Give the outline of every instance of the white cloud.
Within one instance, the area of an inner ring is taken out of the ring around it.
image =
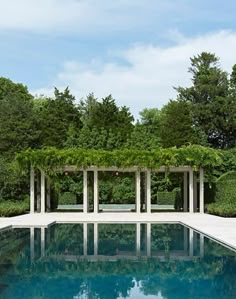
[[[114,61],[105,64],[95,60],[90,63],[85,65],[80,61],[68,61],[64,63],[62,71],[58,74],[53,84],[58,87],[62,87],[69,86],[73,94],[79,98],[84,97],[93,91],[99,99],[111,93],[119,105],[125,105],[131,107],[131,111],[137,116],[139,111],[146,107],[160,107],[176,96],[173,86],[186,86],[190,84],[190,75],[187,70],[190,65],[189,58],[204,51],[212,52],[221,58],[221,66],[230,73],[232,67],[236,62],[235,54],[236,52],[236,32],[222,31],[193,38],[186,38],[182,37],[176,45],[168,48],[163,48],[153,45],[140,45],[134,46],[121,53],[115,53]],[[128,63],[124,65],[115,62],[117,56]],[[48,92],[42,88],[41,93]]]
[[[193,0],[149,0],[147,1],[139,0],[36,0],[0,0],[0,9],[1,13],[0,24],[0,32],[5,31],[24,31],[34,33],[52,34],[71,34],[78,33],[82,35],[97,35],[104,32],[113,35],[117,31],[127,36],[127,32],[146,34],[151,33],[152,37],[165,35],[168,30],[174,30],[179,26],[190,30],[196,28],[203,31],[211,24],[215,24],[216,29],[218,24],[224,24],[224,28],[229,24],[234,24],[235,1],[231,0],[223,7],[219,0],[214,2],[214,13],[212,13],[212,4],[202,0],[197,1]]]
[[[65,25],[69,25],[73,21],[76,19],[82,19],[85,12],[86,14],[86,4],[73,0],[66,0],[68,1],[60,0],[20,0],[22,1],[14,0],[0,0],[1,15],[0,22],[0,29],[8,29],[23,30],[40,31],[48,29],[54,29],[59,26],[60,28]]]
[[[82,33],[106,31],[109,32],[117,30],[137,29],[137,26],[146,24],[148,26],[149,22],[157,22],[157,17],[164,20],[163,11],[168,10],[175,12],[176,5],[169,5],[167,0],[165,4],[160,0],[149,0],[149,6],[143,0],[121,0],[117,1],[103,0],[14,0],[0,0],[0,8],[1,12],[0,25],[0,30],[11,30],[49,33],[52,32],[65,32],[69,33],[78,32]]]

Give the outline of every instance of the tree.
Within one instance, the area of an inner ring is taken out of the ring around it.
[[[141,124],[149,126],[153,128],[153,130],[155,130],[159,129],[160,124],[160,120],[161,112],[159,109],[155,108],[145,108],[139,113],[141,120]]]
[[[61,93],[56,87],[54,92],[55,98],[35,99],[35,108],[38,115],[38,123],[41,132],[40,137],[40,142],[41,146],[54,146],[60,148],[62,148],[66,142],[69,134],[71,134],[72,127],[76,134],[81,127],[80,114],[75,104],[75,98],[70,92],[68,87]]]
[[[75,139],[74,142],[75,146],[80,147],[86,148],[105,149],[116,149],[122,147],[125,143],[131,133],[133,126],[133,117],[127,107],[118,107],[115,102],[111,95],[102,99],[102,101],[98,101],[93,94],[90,94],[85,101],[81,101],[79,106],[79,110],[81,114],[81,118],[83,126],[79,134],[77,141],[77,143]]]
[[[204,138],[204,134],[198,130],[193,125],[192,117],[191,112],[192,104],[182,100],[171,100],[168,104],[163,107],[161,112],[160,131],[161,143],[163,147],[167,147],[180,146],[185,145],[190,143],[195,144],[205,144]]]
[[[114,99],[110,95],[104,98],[100,101],[96,98],[95,98],[93,94],[90,94],[85,101],[81,101],[80,107],[82,115],[82,120],[84,125],[86,125],[91,128],[96,127],[104,128],[106,130],[112,129],[121,131],[129,129],[128,130],[132,129],[132,123],[134,119],[129,110],[126,106],[118,107]]]
[[[38,133],[35,124],[35,120],[33,110],[33,97],[29,93],[27,89],[24,85],[18,83],[14,83],[10,80],[5,78],[0,78],[0,151],[2,154],[10,156],[16,152],[31,146],[33,148]]]
[[[131,134],[129,139],[127,140],[126,147],[132,149],[141,149],[139,150],[154,149],[161,146],[160,145],[160,121],[161,111],[156,108],[152,108],[150,109],[146,108],[139,113],[140,117],[140,121],[137,122]]]
[[[39,133],[37,129],[33,107],[33,98],[30,94],[25,86],[21,84],[12,82],[11,80],[4,78],[0,78],[0,198],[9,199],[20,199],[24,198],[27,185],[25,178],[18,175],[15,170],[14,159],[15,153],[20,151],[29,147],[34,147],[37,141]]]
[[[227,147],[231,147],[232,148],[236,146],[236,64],[235,64],[232,69],[232,72],[230,78],[230,86],[228,99],[227,120],[228,125],[226,128],[228,133],[227,136]]]
[[[236,102],[236,97],[229,97],[229,81],[227,77],[227,73],[220,68],[219,64],[219,60],[214,54],[204,52],[191,58],[191,66],[188,71],[192,74],[192,81],[193,85],[189,88],[183,88],[181,87],[177,88],[178,94],[178,99],[192,103],[193,125],[198,128],[206,134],[208,143],[212,146],[218,148],[227,148],[232,146],[232,129],[235,124],[234,120],[236,116],[235,111]],[[234,74],[232,77],[232,83],[234,80]]]

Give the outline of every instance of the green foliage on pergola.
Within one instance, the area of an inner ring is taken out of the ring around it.
[[[127,168],[137,167],[140,169],[158,169],[162,166],[168,167],[191,166],[195,171],[202,167],[207,171],[221,164],[222,162],[221,151],[210,148],[197,145],[191,145],[180,148],[160,148],[150,151],[128,150],[113,150],[115,151],[97,150],[71,149],[64,149],[48,148],[37,150],[29,149],[18,154],[16,157],[17,162],[21,169],[26,170],[31,166],[44,171],[49,174],[52,174],[56,168],[73,165],[79,169],[85,169],[92,166],[107,168],[114,167],[122,169]]]

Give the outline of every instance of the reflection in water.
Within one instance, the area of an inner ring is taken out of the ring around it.
[[[168,299],[196,298],[219,299],[236,298],[235,280],[236,276],[236,256],[234,252],[183,226],[176,224],[153,224],[149,223],[125,224],[112,224],[84,223],[82,224],[60,224],[47,228],[16,229],[0,233],[0,298],[31,298],[49,299],[68,298],[77,299],[94,298],[98,299],[135,298],[163,298]]]

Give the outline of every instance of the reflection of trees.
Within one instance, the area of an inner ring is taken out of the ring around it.
[[[132,276],[130,276],[110,275],[112,276],[105,276],[95,277],[87,280],[87,285],[88,287],[87,292],[91,298],[116,299],[117,297],[125,298],[129,297],[130,290],[134,287],[134,282]]]
[[[236,290],[234,286],[236,277],[235,269],[236,265],[236,259],[234,258],[227,259],[226,264],[222,258],[213,258],[209,259],[197,260],[189,264],[185,262],[180,263],[170,263],[168,269],[162,269],[165,271],[160,271],[154,274],[153,273],[145,277],[142,281],[142,292],[146,295],[156,295],[161,291],[163,297],[170,299],[182,299],[184,293],[184,298],[194,298],[198,296],[205,299],[210,298],[210,299],[217,298],[236,298]]]
[[[29,249],[27,245],[29,244],[29,230],[25,229],[20,229],[16,230],[12,230],[6,231],[1,232],[0,237],[0,274],[2,275],[7,272],[12,270],[13,267],[19,263],[19,252],[21,253],[21,257],[23,257],[28,263],[28,259]]]
[[[16,230],[1,237],[1,244],[17,250],[1,251],[1,284],[7,286],[0,298],[22,298],[27,299],[40,298],[44,299],[72,298],[76,295],[80,296],[84,293],[88,294],[88,298],[97,299],[128,298],[135,281],[139,283],[140,292],[146,295],[156,295],[160,292],[166,299],[194,298],[198,296],[205,299],[222,298],[236,298],[236,290],[234,286],[236,279],[236,258],[235,254],[212,241],[206,239],[204,248],[205,256],[202,260],[196,257],[191,260],[175,260],[139,257],[135,260],[92,261],[83,256],[83,224],[64,224],[51,227],[46,233],[46,255],[40,258],[40,230],[35,230],[35,259],[33,263],[29,262],[29,230]],[[115,254],[116,248],[126,251],[135,252],[135,232],[136,228],[134,224],[124,225],[99,225],[99,245],[108,247],[102,254]],[[154,225],[152,228],[153,250],[181,250],[183,246],[180,241],[183,237],[183,228],[178,225]],[[93,252],[93,225],[88,223],[88,252]],[[67,260],[67,255],[75,255],[78,259]],[[10,263],[10,269],[3,266]],[[143,236],[145,238],[145,229]]]
[[[236,261],[234,257],[230,258],[227,262],[222,259],[215,257],[205,260],[201,260],[197,259],[191,262],[168,261],[162,262],[156,259],[140,260],[135,262],[126,260],[114,262],[89,262],[86,260],[79,260],[76,262],[66,262],[61,256],[55,257],[49,256],[39,260],[32,265],[21,263],[14,269],[15,282],[12,286],[15,290],[17,297],[12,289],[12,296],[4,298],[20,298],[20,294],[27,294],[23,298],[38,298],[39,294],[43,298],[73,298],[74,295],[80,295],[84,292],[89,294],[89,298],[95,298],[114,299],[119,297],[124,298],[128,297],[131,289],[134,287],[134,282],[139,280],[140,291],[147,295],[157,295],[160,291],[165,298],[170,299],[182,299],[184,293],[184,298],[194,298],[197,294],[202,298],[225,298],[230,295],[232,299],[236,295],[234,285],[236,277],[235,269]],[[58,297],[59,291],[65,297]]]
[[[231,256],[235,256],[235,252],[219,244],[214,241],[207,238],[206,237],[204,242],[205,252],[205,256],[215,256],[220,257]]]
[[[51,227],[47,232],[50,236],[50,240],[47,245],[47,254],[65,254],[63,253],[69,254],[82,255],[83,253],[83,225],[81,224],[62,224]]]
[[[9,287],[6,291],[6,293],[1,296],[1,299],[7,299],[11,298],[18,299],[32,299],[36,298],[45,299],[72,298],[77,295],[80,299],[81,294],[85,294],[89,295],[85,298],[91,298],[96,299],[100,298],[105,299],[115,299],[119,297],[123,298],[127,298],[131,289],[134,285],[133,280],[131,276],[127,277],[119,276],[102,277],[84,278],[63,276],[52,278],[47,279],[35,276],[30,279],[22,283],[22,279],[15,282],[14,287]]]
[[[153,224],[152,226],[151,235],[152,239],[151,237],[152,250],[163,250],[168,253],[170,249],[171,250],[183,250],[183,239],[184,227],[178,224]]]
[[[130,251],[134,251],[135,249],[135,238],[136,226],[133,224],[108,224],[110,225],[103,224],[99,224],[99,254],[108,254],[113,255],[117,253],[117,251],[126,251],[124,250]]]

